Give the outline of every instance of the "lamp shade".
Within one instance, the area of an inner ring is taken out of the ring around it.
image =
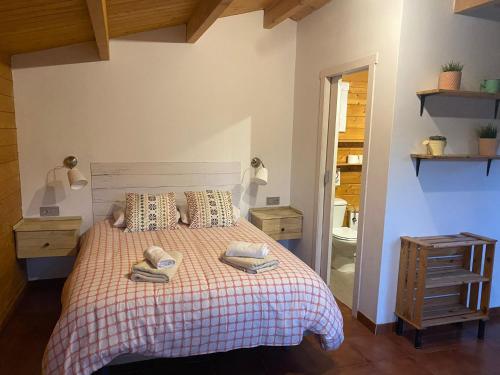
[[[73,168],[68,171],[68,178],[71,190],[79,190],[86,186],[88,182],[84,175],[76,168]]]
[[[259,185],[266,185],[268,181],[268,169],[264,167],[261,164],[256,170],[255,176],[254,178],[254,182]]]

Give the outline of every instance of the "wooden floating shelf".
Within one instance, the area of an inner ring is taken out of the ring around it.
[[[336,166],[340,168],[345,167],[362,167],[362,164],[360,163],[337,163],[337,165]]]
[[[500,93],[495,93],[495,94],[483,92],[468,91],[458,90],[452,90],[432,89],[430,90],[417,91],[417,95],[420,100],[420,116],[422,116],[426,101],[427,97],[431,96],[454,97],[485,100],[491,100],[495,102],[493,118],[497,118],[500,101]]]
[[[363,144],[364,142],[364,140],[348,139],[339,139],[338,142],[340,144],[347,144],[351,143],[358,144]]]
[[[439,156],[424,154],[411,154],[411,158],[416,160],[416,176],[419,176],[420,164],[422,160],[435,161],[483,161],[487,162],[487,166],[486,175],[489,176],[489,174],[492,160],[500,160],[500,155],[494,156],[468,155],[461,155],[457,154],[453,155],[439,155]]]

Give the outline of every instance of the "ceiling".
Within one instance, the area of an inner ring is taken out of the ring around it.
[[[100,48],[99,38],[104,38],[101,45],[106,45],[108,39],[134,33],[176,25],[189,24],[196,14],[195,27],[198,33],[190,42],[194,42],[217,18],[260,10],[264,10],[265,15],[264,27],[271,28],[288,17],[298,21],[331,0],[14,0],[0,2],[0,52],[11,55],[95,40]],[[98,18],[88,16],[91,9],[97,9]],[[106,31],[98,35],[98,29]],[[100,18],[98,8],[101,7]]]

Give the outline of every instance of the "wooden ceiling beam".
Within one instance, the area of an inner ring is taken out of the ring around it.
[[[195,9],[194,12],[187,23],[186,30],[186,41],[189,43],[193,43],[197,41],[219,17],[234,0],[202,0]]]
[[[271,4],[270,6],[264,9],[264,28],[271,29],[285,20],[293,16],[303,8],[306,2],[302,0],[282,0]]]
[[[484,6],[493,4],[495,2],[492,0],[455,0],[454,9],[454,13],[459,13],[478,8]]]
[[[106,0],[87,0],[87,5],[97,46],[99,56],[101,60],[109,60],[110,56],[109,49],[109,37],[108,20],[107,13]]]

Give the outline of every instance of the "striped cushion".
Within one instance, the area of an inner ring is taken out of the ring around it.
[[[156,195],[150,194],[127,193],[126,200],[126,223],[128,232],[152,231],[166,229],[176,229],[178,220],[176,216],[177,212],[174,191],[168,193]]]
[[[207,191],[195,192],[190,191],[185,193],[187,200],[190,223],[190,228],[230,227],[234,225],[233,216],[233,209],[231,192],[227,191],[205,190]]]

